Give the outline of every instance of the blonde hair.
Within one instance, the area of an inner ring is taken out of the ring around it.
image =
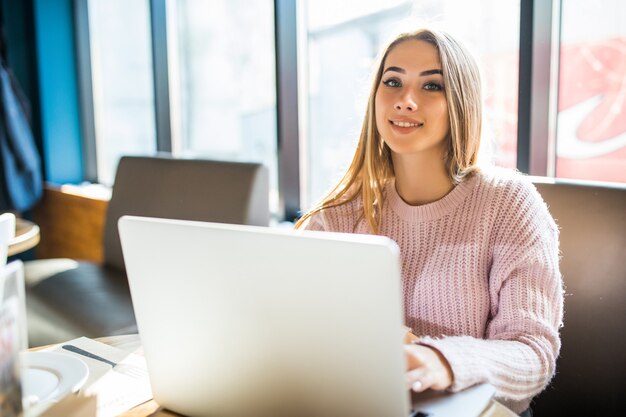
[[[375,114],[375,97],[382,77],[386,56],[400,43],[411,40],[421,40],[432,44],[438,52],[442,67],[445,92],[448,108],[450,131],[447,141],[447,147],[444,157],[449,176],[454,185],[462,182],[469,174],[475,170],[481,134],[482,108],[481,83],[478,65],[469,51],[455,39],[445,32],[433,29],[421,29],[416,31],[402,34],[395,38],[384,50],[377,63],[377,68],[370,93],[358,143],[353,159],[346,173],[336,186],[317,204],[297,221],[295,227],[300,228],[317,212],[348,203],[361,196],[363,207],[361,218],[365,218],[373,234],[378,234],[384,201],[383,190],[388,181],[394,177],[394,172],[390,150],[378,133]]]

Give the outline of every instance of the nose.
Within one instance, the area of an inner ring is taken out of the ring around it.
[[[414,96],[410,91],[405,92],[407,93],[401,95],[396,103],[394,107],[398,111],[406,110],[411,112],[417,110],[417,101]]]

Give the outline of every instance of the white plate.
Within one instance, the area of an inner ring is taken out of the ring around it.
[[[85,382],[89,374],[88,368],[84,362],[77,358],[57,353],[47,352],[23,352],[21,358],[22,367],[21,372],[22,395],[26,407],[57,401],[66,395],[77,391]]]

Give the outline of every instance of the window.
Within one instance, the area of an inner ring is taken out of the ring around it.
[[[304,147],[308,164],[307,183],[303,185],[303,208],[307,207],[323,196],[345,170],[351,159],[358,138],[367,98],[371,87],[369,78],[375,58],[390,36],[398,31],[398,26],[413,31],[426,21],[444,25],[465,40],[474,51],[482,65],[485,88],[486,120],[483,145],[492,148],[491,152],[497,164],[514,168],[516,164],[518,64],[520,0],[489,0],[476,7],[474,3],[461,0],[390,1],[360,0],[338,3],[332,0],[307,0],[306,3],[308,94],[308,136]]]
[[[605,181],[626,182],[626,27],[623,20],[626,15],[626,4],[621,0],[606,0],[601,7],[584,0],[562,1],[559,93],[557,127],[556,177]]]
[[[276,212],[278,201],[276,110],[276,97],[273,4],[272,0],[250,2],[246,0],[224,0],[207,2],[203,0],[177,0],[168,10],[168,30],[172,36],[169,54],[170,84],[173,122],[174,153],[186,156],[198,156],[216,159],[263,162],[270,170],[272,212]]]
[[[156,150],[154,104],[149,8],[148,0],[137,0],[129,2],[124,0],[88,0],[94,119],[96,143],[97,173],[99,182],[109,185],[113,183],[116,167],[120,156],[127,154],[143,154],[152,153]]]
[[[583,0],[534,2],[534,8],[519,0],[483,0],[478,3],[459,0],[262,0],[251,2],[244,0],[79,0],[75,4],[88,4],[88,14],[98,181],[111,185],[118,158],[124,154],[149,154],[169,148],[176,156],[262,162],[270,168],[271,210],[291,218],[298,208],[306,211],[342,176],[353,155],[366,105],[373,63],[382,46],[400,29],[413,30],[431,22],[444,27],[463,39],[476,55],[482,67],[485,105],[483,148],[496,164],[566,178],[626,182],[626,54],[626,30],[620,18],[626,14],[626,2],[607,0],[601,8]],[[534,35],[548,33],[551,46],[558,19],[552,19],[553,4],[561,8],[558,115],[553,118],[556,70],[545,62],[543,38]],[[275,33],[285,33],[288,41],[298,34],[299,61],[296,66],[295,43],[279,42],[280,54],[276,55]],[[518,90],[521,80],[533,88],[521,95],[520,121],[529,116],[531,123],[521,123],[518,141]],[[295,131],[281,130],[282,153],[279,161],[277,116]],[[169,99],[169,116],[156,119],[155,112]],[[157,143],[155,121],[171,123],[171,137],[159,126]],[[285,87],[281,92],[281,107],[277,108],[276,73]],[[550,108],[548,124],[531,111],[544,114],[537,102]],[[528,46],[530,62],[522,62],[520,78],[520,40],[525,61]],[[87,146],[89,167],[96,158]],[[167,47],[160,44],[165,37],[161,27],[167,27]],[[154,57],[152,39],[158,39]],[[299,97],[284,94],[297,91]],[[299,161],[291,167],[286,161]]]

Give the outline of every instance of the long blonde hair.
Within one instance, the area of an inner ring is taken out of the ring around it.
[[[462,182],[471,172],[475,170],[481,134],[482,109],[481,82],[478,66],[470,52],[461,44],[447,33],[439,30],[429,29],[421,29],[414,32],[404,33],[395,38],[386,48],[379,58],[356,150],[348,170],[336,186],[318,203],[298,220],[295,227],[299,228],[306,224],[312,215],[323,210],[350,202],[361,196],[363,207],[361,218],[365,218],[372,232],[378,234],[381,221],[382,209],[384,201],[383,190],[388,181],[395,176],[389,147],[383,141],[378,131],[375,114],[375,98],[382,76],[386,58],[392,49],[403,42],[411,40],[421,40],[430,43],[437,49],[441,63],[449,116],[450,132],[447,141],[447,149],[445,153],[445,162],[449,176],[454,184]]]

